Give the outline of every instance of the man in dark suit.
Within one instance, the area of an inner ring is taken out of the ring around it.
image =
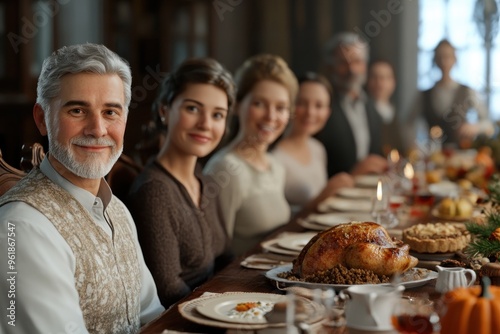
[[[326,65],[334,90],[334,95],[332,99],[332,113],[325,126],[317,137],[325,146],[328,156],[328,171],[330,176],[340,172],[349,172],[353,174],[383,173],[387,167],[387,161],[382,155],[381,131],[382,127],[382,121],[374,105],[367,97],[363,90],[363,86],[366,80],[369,49],[367,43],[354,33],[347,32],[336,35],[328,44],[326,50]]]

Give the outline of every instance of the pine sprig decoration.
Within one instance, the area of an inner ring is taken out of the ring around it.
[[[489,198],[489,200],[495,204],[500,204],[500,175],[498,174],[493,174],[488,184]]]
[[[465,223],[465,225],[470,234],[479,238],[488,239],[492,232],[496,229],[500,227],[500,214],[492,211],[487,213],[486,214],[487,220],[485,224],[478,224],[473,222],[469,222]]]
[[[493,231],[500,227],[500,211],[498,210],[500,203],[500,178],[498,174],[494,174],[488,184],[489,196],[489,201],[492,202],[492,207],[489,212],[485,212],[486,218],[486,222],[483,224],[479,224],[472,222],[465,223],[467,229],[472,236],[473,241],[468,245],[464,251],[469,257],[476,257],[476,256],[500,258],[500,241],[496,240],[490,240]]]
[[[500,254],[500,241],[495,240],[481,239],[477,239],[468,245],[468,246],[465,250],[465,254],[472,257],[480,256],[485,257],[489,257],[493,256],[498,257]]]

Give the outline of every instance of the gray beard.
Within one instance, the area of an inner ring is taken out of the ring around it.
[[[123,147],[117,148],[115,144],[112,149],[112,153],[107,163],[102,163],[99,153],[90,153],[85,162],[81,163],[76,160],[72,151],[67,147],[60,144],[49,131],[48,135],[49,141],[49,153],[65,167],[74,174],[82,178],[89,179],[99,179],[107,175],[122,153]],[[88,137],[84,138],[80,137],[72,139],[71,143],[81,141],[104,144],[102,140]]]

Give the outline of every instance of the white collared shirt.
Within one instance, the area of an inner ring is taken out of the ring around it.
[[[375,101],[375,107],[381,118],[384,124],[390,124],[393,120],[395,116],[395,112],[394,107],[392,104],[385,102],[379,101]]]
[[[0,273],[1,284],[0,307],[2,314],[0,333],[69,333],[87,333],[79,302],[79,296],[75,286],[75,277],[76,259],[70,247],[54,226],[44,215],[24,202],[11,202],[0,207],[0,246],[13,245],[15,274],[6,274],[13,271],[9,268],[8,255],[5,249],[0,253]],[[52,181],[67,191],[89,211],[96,224],[111,236],[112,231],[105,218],[104,212],[112,197],[111,191],[105,180],[101,181],[99,192],[97,197],[87,191],[72,184],[54,170],[46,157],[39,168]],[[137,238],[135,225],[128,211],[129,222],[135,234],[135,244],[140,262],[142,280],[140,298],[141,312],[140,316],[141,324],[151,321],[164,310],[159,301],[154,281],[145,263]],[[14,321],[9,324],[7,309],[15,302]],[[6,281],[13,276],[14,280]],[[7,293],[13,291],[12,296]],[[9,284],[14,281],[14,285]]]
[[[366,113],[365,101],[364,98],[353,99],[352,97],[346,95],[341,98],[341,106],[351,128],[355,139],[357,159],[359,161],[367,157],[369,153],[370,141],[370,134],[368,121]]]

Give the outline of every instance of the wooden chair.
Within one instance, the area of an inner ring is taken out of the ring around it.
[[[26,144],[22,146],[22,155],[20,164],[23,171],[27,173],[34,167],[36,167],[40,165],[45,156],[44,147],[39,143],[35,143],[30,146]]]
[[[15,185],[19,180],[23,178],[26,174],[25,172],[11,166],[6,162],[4,160],[0,149],[0,196],[2,195]]]
[[[128,194],[130,188],[133,182],[137,175],[141,172],[142,168],[137,164],[136,164],[132,158],[122,153],[121,155],[106,177],[106,181],[107,181],[114,195],[124,202]]]

